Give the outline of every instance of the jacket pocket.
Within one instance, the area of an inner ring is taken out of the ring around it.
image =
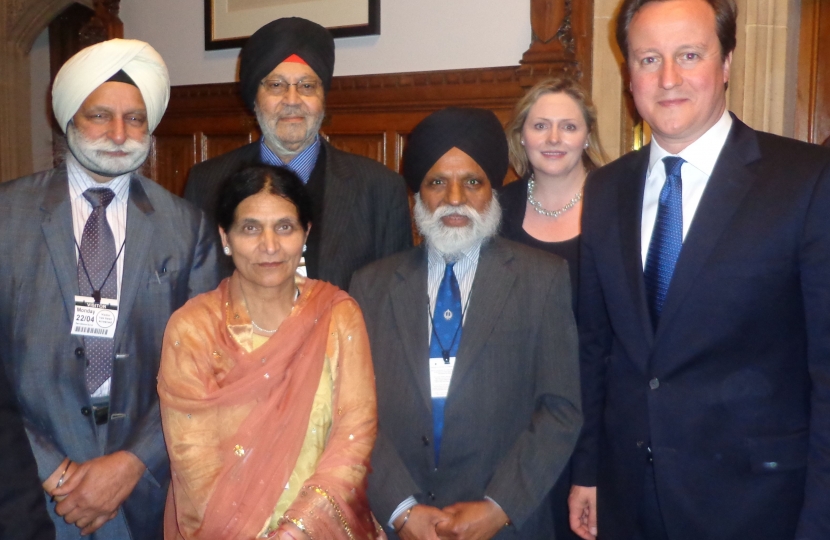
[[[794,470],[806,467],[809,441],[809,432],[805,430],[797,433],[783,436],[750,438],[746,439],[750,460],[751,470],[756,473],[769,473]]]

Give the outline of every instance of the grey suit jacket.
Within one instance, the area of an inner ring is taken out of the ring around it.
[[[6,253],[0,266],[0,356],[18,399],[42,481],[50,475],[66,456],[79,463],[120,450],[132,451],[148,468],[116,518],[93,535],[93,539],[158,539],[170,471],[160,423],[156,382],[163,333],[169,316],[192,296],[213,289],[218,283],[214,235],[200,211],[149,180],[134,174],[130,186],[119,315],[114,343],[115,352],[106,440],[99,440],[99,431],[89,413],[90,398],[85,386],[85,361],[82,338],[70,335],[78,278],[66,168],[62,167],[0,185],[0,253]],[[48,504],[60,538],[78,538],[78,529],[54,515],[54,504]]]
[[[569,459],[582,424],[576,330],[571,305],[571,296],[567,264],[560,258],[496,237],[482,247],[446,405],[440,469],[434,467],[429,369],[427,266],[426,249],[419,247],[372,264],[355,274],[350,291],[363,310],[372,349],[378,392],[379,433],[372,460],[373,472],[369,481],[369,501],[380,522],[385,525],[396,507],[410,495],[431,506],[442,507],[456,502],[479,500],[488,495],[502,507],[514,524],[502,531],[498,538],[549,539],[553,536],[552,508],[547,495]]]
[[[397,174],[371,159],[338,150],[322,139],[325,162],[316,164],[315,175],[322,165],[325,185],[322,216],[314,216],[310,244],[321,230],[318,249],[319,263],[317,271],[309,273],[309,277],[325,280],[347,290],[353,272],[369,263],[412,246],[412,233],[407,192],[403,179]],[[190,171],[184,196],[203,210],[209,218],[213,218],[219,189],[225,179],[246,166],[260,163],[260,142],[256,142],[196,165]],[[227,265],[225,273],[229,275],[233,265]]]

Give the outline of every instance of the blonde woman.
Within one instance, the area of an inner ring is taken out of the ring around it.
[[[588,172],[606,163],[608,159],[600,143],[597,128],[596,112],[587,93],[577,82],[567,78],[552,78],[540,82],[530,89],[517,105],[512,119],[507,127],[510,162],[521,179],[503,187],[498,197],[503,207],[502,235],[510,239],[556,254],[568,261],[574,292],[577,284],[580,224],[583,186]]]

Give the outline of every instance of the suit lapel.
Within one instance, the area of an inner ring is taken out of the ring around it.
[[[42,225],[42,229],[45,239],[54,267],[68,317],[73,319],[75,297],[79,292],[71,202],[69,198],[68,180],[65,165],[53,170],[47,182],[46,194],[40,208],[44,214]]]
[[[353,213],[356,209],[355,198],[357,194],[350,186],[350,170],[338,159],[337,152],[327,141],[321,141],[325,148],[326,164],[324,175],[325,184],[323,205],[324,211],[323,233],[320,238],[319,265],[321,275],[323,266],[330,268],[338,268],[344,264],[341,255],[345,251],[338,245],[343,236],[332,232],[347,227]]]
[[[429,351],[429,343],[427,315],[428,298],[427,285],[428,268],[425,248],[411,250],[411,256],[407,258],[396,271],[398,281],[391,289],[390,295],[395,323],[403,348],[403,352],[428,410],[431,410],[431,396],[428,363]]]
[[[619,184],[619,219],[621,250],[633,309],[636,311],[648,347],[652,347],[654,336],[645,293],[642,262],[641,241],[642,208],[644,189],[649,159],[649,146],[641,150],[632,165],[631,181]],[[641,359],[639,355],[634,355],[637,360]],[[646,369],[646,365],[642,363],[641,368]]]
[[[137,292],[143,283],[147,283],[149,276],[146,275],[148,266],[147,262],[154,230],[153,224],[149,216],[153,213],[154,209],[135,173],[131,178],[127,216],[126,239],[119,309],[119,315],[115,338],[114,349],[118,353],[121,341],[127,330],[129,323],[129,316],[135,301]]]
[[[471,291],[468,312],[465,318],[456,364],[453,370],[449,395],[452,395],[453,391],[476,361],[501,316],[502,311],[516,278],[515,272],[506,265],[513,257],[512,249],[499,239],[495,239],[483,244]]]
[[[733,116],[733,128],[720,154],[703,194],[681,250],[669,288],[655,339],[659,340],[665,329],[679,310],[697,275],[705,264],[738,207],[756,178],[755,174],[747,169],[747,164],[760,158],[761,156],[755,133]]]

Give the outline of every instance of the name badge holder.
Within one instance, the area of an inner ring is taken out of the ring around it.
[[[91,280],[81,253],[80,247],[75,239],[75,244],[78,250],[78,257],[85,275],[92,290],[92,296],[75,296],[75,308],[72,325],[71,335],[85,336],[112,339],[115,335],[118,318],[118,307],[119,303],[117,299],[101,298],[101,291],[111,275],[124,248],[125,242],[123,242],[109,270],[100,287],[96,289]]]

